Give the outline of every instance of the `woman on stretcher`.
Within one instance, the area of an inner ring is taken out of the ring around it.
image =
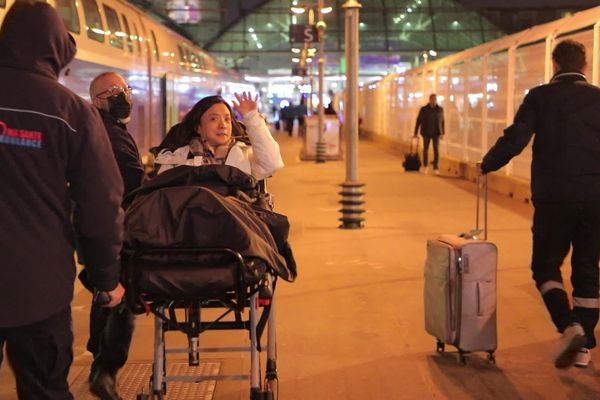
[[[258,112],[257,97],[252,98],[250,93],[235,94],[234,108],[241,116],[246,129],[234,118],[230,105],[221,96],[208,96],[199,101],[186,115],[181,123],[174,126],[157,149],[158,153],[155,160],[159,173],[179,165],[191,165],[195,166],[217,164],[229,165],[237,168],[259,180],[266,178],[284,166],[278,143],[273,138],[264,120]]]

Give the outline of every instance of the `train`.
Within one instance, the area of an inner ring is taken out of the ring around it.
[[[406,150],[413,135],[417,115],[421,106],[425,105],[430,94],[437,94],[438,102],[444,109],[446,135],[440,143],[440,156],[444,165],[458,175],[471,174],[466,178],[473,178],[474,166],[503,133],[503,129],[512,123],[514,115],[530,88],[548,82],[553,74],[551,53],[556,43],[566,39],[574,39],[584,44],[586,48],[588,68],[586,74],[590,83],[598,85],[600,78],[600,7],[595,7],[476,46],[443,58],[431,61],[405,71],[388,75],[379,81],[365,84],[359,92],[359,108],[362,122],[361,131],[367,136]],[[526,200],[530,175],[531,143],[499,173],[507,180],[520,185],[521,195]],[[514,195],[508,187],[507,194]]]
[[[179,122],[188,110],[201,98],[208,95],[220,94],[229,101],[233,98],[233,93],[245,91],[256,93],[255,85],[246,82],[235,72],[218,66],[215,58],[186,38],[158,22],[133,5],[121,0],[48,0],[57,10],[68,30],[74,38],[78,49],[74,60],[61,71],[59,81],[85,99],[89,100],[89,86],[94,77],[103,72],[112,71],[119,73],[133,89],[133,105],[131,121],[128,125],[128,129],[134,138],[146,163],[151,163],[148,159],[149,149],[159,144],[170,127]],[[8,10],[15,0],[0,0],[0,23]]]

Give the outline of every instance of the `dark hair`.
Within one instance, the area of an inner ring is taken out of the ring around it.
[[[584,45],[577,41],[570,39],[566,39],[557,44],[553,51],[552,56],[553,59],[559,67],[560,72],[581,72],[586,64],[586,50]]]
[[[150,150],[156,154],[164,149],[169,149],[171,152],[180,147],[188,145],[192,139],[198,136],[196,129],[200,123],[202,115],[210,108],[217,104],[224,104],[229,111],[232,117],[232,137],[236,140],[240,140],[249,143],[246,132],[245,126],[240,122],[236,120],[235,115],[230,105],[220,96],[207,96],[196,103],[192,108],[184,117],[182,122],[171,127],[165,138],[160,145]]]

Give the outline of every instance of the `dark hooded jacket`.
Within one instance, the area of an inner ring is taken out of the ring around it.
[[[549,84],[542,85],[530,90],[516,114],[512,125],[505,130],[503,135],[482,159],[482,171],[487,172],[494,171],[505,165],[525,148],[535,133],[532,150],[531,177],[531,188],[533,202],[567,202],[600,201],[600,89],[586,82],[585,76],[578,72],[557,73]]]
[[[106,130],[98,113],[91,105],[57,82],[59,71],[73,59],[76,51],[75,43],[55,10],[47,3],[19,1],[8,11],[0,31],[0,163],[0,300],[0,327],[16,327],[44,320],[68,306],[72,299],[75,273],[74,256],[74,227],[77,231],[80,247],[91,273],[91,282],[102,291],[116,288],[119,277],[119,252],[121,247],[123,218],[120,206],[123,188]]]

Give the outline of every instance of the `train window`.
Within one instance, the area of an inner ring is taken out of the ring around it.
[[[197,53],[190,52],[190,63],[192,70],[196,70],[199,69],[199,63],[198,56],[195,54]]]
[[[155,55],[157,61],[160,61],[160,55],[158,45],[155,34],[154,33],[151,29],[150,31],[154,47],[154,51]]]
[[[75,0],[56,0],[56,8],[68,31],[79,34],[80,32],[80,25],[76,7]]]
[[[95,0],[82,0],[82,1],[86,23],[87,34],[89,38],[104,43],[104,34],[105,34],[98,6]]]
[[[185,54],[186,69],[190,69],[191,67],[191,54],[187,48],[184,48]]]
[[[109,40],[110,45],[118,48],[123,49],[124,47],[123,38],[125,34],[122,30],[116,11],[112,8],[108,6],[104,5],[104,10],[107,23],[110,35]]]
[[[204,69],[206,69],[206,65],[205,58],[203,54],[199,54],[198,59],[199,68]]]
[[[141,55],[142,54],[141,45],[142,38],[139,36],[137,27],[134,21],[133,24],[133,35],[134,33],[133,39],[135,40],[137,49],[138,55]]]
[[[187,67],[186,66],[185,58],[185,54],[181,46],[179,45],[177,45],[180,60],[179,65],[183,68]]]
[[[125,15],[121,14],[126,35],[127,41],[127,45],[130,53],[133,53],[133,42],[130,29],[128,22],[128,21]]]

